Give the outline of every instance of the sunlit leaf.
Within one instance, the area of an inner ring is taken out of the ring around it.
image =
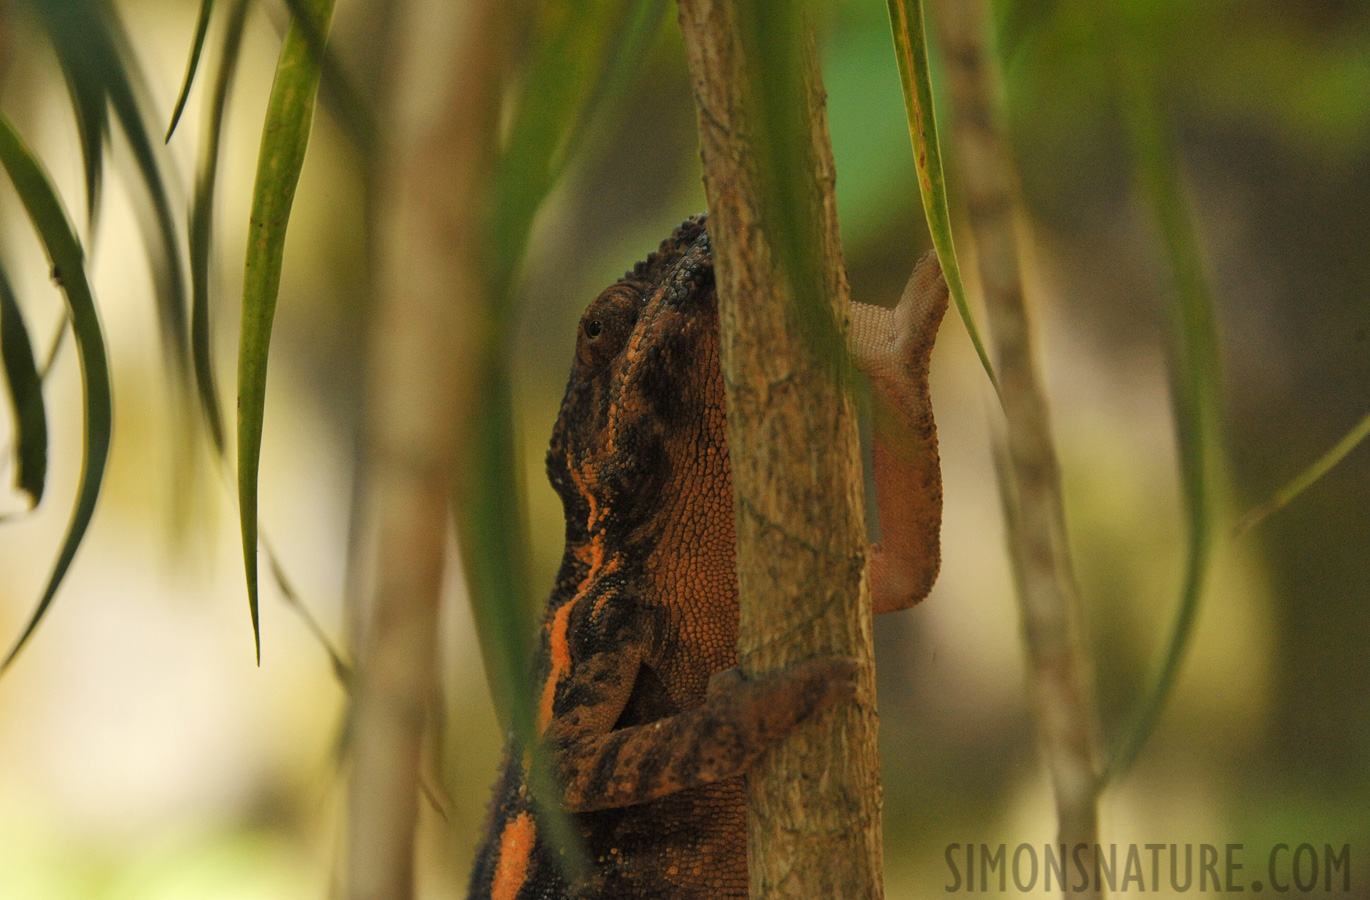
[[[214,202],[226,109],[239,58],[250,0],[232,0],[219,49],[217,63],[207,107],[189,219],[189,239],[192,282],[191,347],[196,383],[206,424],[217,456],[224,463],[227,451],[221,411],[222,405],[213,371],[212,346],[210,331],[210,256],[213,243]],[[308,629],[328,655],[336,677],[345,685],[350,683],[350,667],[300,598],[272,546],[259,531],[261,552],[265,554],[269,571],[286,603],[299,614]]]
[[[55,274],[66,299],[77,346],[82,377],[85,439],[79,486],[73,512],[50,578],[36,607],[16,643],[0,665],[0,673],[9,668],[46,613],[77,552],[93,514],[102,481],[110,443],[112,416],[111,392],[105,344],[93,296],[85,271],[82,248],[60,199],[44,169],[12,127],[8,119],[0,113],[0,162],[7,172],[47,252]]]
[[[238,476],[241,530],[250,610],[257,656],[260,661],[260,635],[258,615],[257,492],[270,336],[280,283],[284,245],[293,201],[309,140],[322,64],[297,21],[291,25],[282,46],[266,114],[253,194],[246,255],[239,360]],[[326,35],[331,19],[334,0],[317,0],[312,4],[313,20]]]
[[[1268,500],[1251,510],[1234,529],[1234,535],[1239,536],[1248,531],[1285,506],[1318,481],[1370,436],[1370,413],[1367,413],[1351,430],[1326,453],[1277,492]]]
[[[1127,124],[1137,182],[1144,200],[1150,205],[1173,280],[1172,302],[1173,342],[1171,357],[1172,400],[1187,530],[1186,562],[1178,609],[1164,653],[1131,719],[1103,767],[1100,786],[1129,769],[1154,728],[1171,693],[1193,631],[1212,548],[1213,457],[1217,443],[1218,344],[1213,297],[1194,220],[1174,144],[1157,94],[1155,66],[1147,59],[1144,34],[1117,20],[1123,13],[1105,4],[1101,9],[1105,39],[1114,52],[1119,96]]]
[[[373,156],[376,144],[376,125],[371,106],[339,63],[336,55],[328,44],[326,23],[322,24],[316,11],[312,9],[308,0],[284,0],[292,18],[292,27],[298,27],[309,51],[322,66],[322,81],[330,110],[366,158]]]
[[[41,379],[26,327],[10,282],[4,270],[0,268],[0,354],[7,379],[9,396],[14,415],[16,435],[15,442],[16,486],[29,496],[31,506],[36,507],[42,499],[46,477],[47,461],[47,429]]]
[[[207,34],[215,0],[201,0],[189,57],[182,85],[176,100],[167,131],[165,140],[169,142],[176,128],[192,87]]]
[[[933,98],[925,35],[922,0],[887,0],[910,134],[917,168],[920,192],[929,229],[950,294],[984,369],[996,392],[1000,394],[998,380],[968,306],[954,245],[933,103]]]

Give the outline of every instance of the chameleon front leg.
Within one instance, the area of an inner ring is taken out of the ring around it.
[[[746,682],[734,669],[713,676],[703,705],[643,724],[616,728],[641,673],[650,641],[645,635],[624,641],[622,632],[610,642],[588,621],[578,640],[573,640],[570,655],[578,661],[562,675],[551,717],[543,733],[563,790],[562,803],[575,813],[633,805],[738,775],[805,718],[854,695],[855,662],[846,658],[814,659],[770,676]]]
[[[948,292],[936,255],[930,252],[919,261],[895,310],[852,302],[850,342],[854,364],[870,377],[874,395],[872,456],[882,540],[872,546],[871,575],[873,608],[876,613],[905,609],[928,595],[940,567],[940,532],[942,494],[936,432],[928,391],[929,360],[936,333],[947,307]]]

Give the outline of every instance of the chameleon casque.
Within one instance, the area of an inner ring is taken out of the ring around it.
[[[511,745],[496,786],[489,822],[471,877],[470,900],[552,900],[556,898],[742,898],[748,893],[743,771],[801,720],[853,694],[853,662],[842,659],[813,660],[777,674],[746,682],[736,671],[738,615],[733,506],[712,256],[704,216],[687,220],[657,250],[594,300],[581,318],[574,363],[547,457],[548,476],[564,505],[567,547],[538,635],[537,727],[591,866],[589,880],[568,885],[530,797],[526,755]],[[936,259],[930,253],[917,267],[897,310],[852,304],[853,361],[872,378],[877,405],[874,465],[883,541],[871,547],[872,595],[876,611],[906,608],[926,595],[938,571],[941,491],[935,432],[927,396],[928,356],[948,298]]]

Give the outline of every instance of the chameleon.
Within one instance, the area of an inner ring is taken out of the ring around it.
[[[472,873],[469,900],[743,898],[748,890],[743,773],[801,721],[853,696],[855,661],[839,658],[814,659],[753,681],[737,671],[738,610],[733,505],[713,263],[705,216],[695,216],[590,303],[580,320],[574,361],[545,464],[565,512],[565,552],[538,632],[535,724],[565,809],[583,844],[590,874],[569,884],[530,793],[527,756],[510,740]],[[906,608],[928,594],[940,564],[941,481],[927,382],[930,350],[948,299],[935,255],[930,253],[918,265],[896,309],[852,303],[850,334],[853,362],[871,378],[876,406],[873,465],[882,536],[870,553],[873,608],[878,612]]]

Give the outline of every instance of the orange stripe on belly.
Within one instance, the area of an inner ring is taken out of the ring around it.
[[[534,821],[526,810],[505,825],[500,835],[499,854],[491,890],[491,900],[514,900],[527,880],[532,850],[535,842],[536,832]]]

